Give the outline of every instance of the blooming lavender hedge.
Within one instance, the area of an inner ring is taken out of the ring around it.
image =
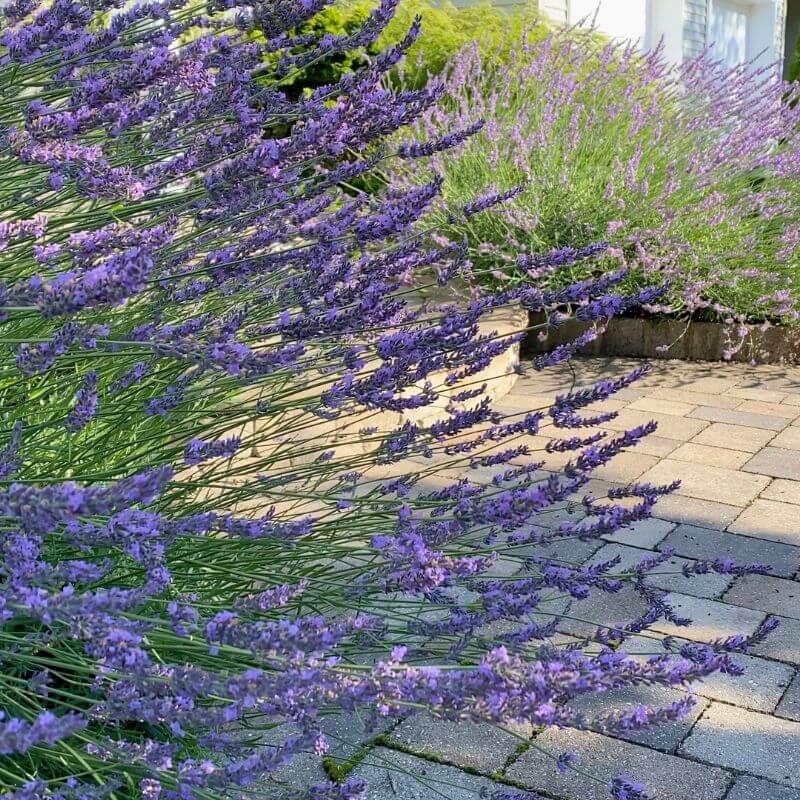
[[[560,286],[591,274],[568,263],[553,271],[528,262],[527,253],[568,245],[579,247],[601,240],[608,242],[629,266],[631,288],[670,282],[669,294],[648,311],[737,322],[793,322],[798,319],[800,219],[797,189],[800,155],[798,85],[775,80],[773,68],[747,65],[730,69],[704,55],[673,68],[658,50],[640,56],[634,45],[602,44],[590,33],[572,29],[554,32],[543,42],[536,37],[519,41],[508,64],[497,64],[470,47],[451,62],[447,87],[450,100],[427,110],[407,136],[435,137],[483,117],[485,128],[459,150],[439,153],[431,165],[445,180],[437,218],[445,234],[458,241],[469,236],[478,279],[492,286],[527,279]],[[526,187],[516,199],[467,224],[447,214],[478,189],[504,191],[519,185]],[[424,173],[408,170],[410,181],[426,180]]]
[[[590,407],[640,376],[575,389],[543,408],[504,418],[491,409],[481,371],[520,338],[486,333],[479,323],[493,310],[515,303],[559,317],[577,305],[589,321],[658,297],[659,289],[621,295],[625,271],[555,291],[529,284],[434,307],[410,304],[408,282],[446,284],[468,266],[461,246],[431,247],[426,213],[441,182],[366,196],[348,189],[355,178],[452,143],[394,152],[378,145],[441,98],[441,86],[392,93],[380,81],[411,45],[419,27],[360,72],[293,102],[280,91],[296,71],[331,52],[370,45],[393,15],[394,3],[386,0],[356,34],[313,41],[292,31],[322,7],[322,1],[195,5],[173,0],[136,4],[19,1],[6,6],[0,45],[0,405],[0,503],[2,555],[0,570],[0,797],[10,798],[218,798],[255,792],[270,798],[359,798],[366,788],[355,778],[298,788],[285,768],[299,753],[325,753],[329,717],[352,709],[368,719],[397,718],[426,709],[437,718],[626,730],[682,715],[690,703],[586,716],[571,704],[588,693],[646,684],[681,686],[717,670],[738,671],[731,657],[769,630],[643,660],[628,658],[619,646],[660,617],[681,621],[643,578],[669,557],[666,553],[619,574],[613,562],[586,567],[544,554],[542,546],[597,538],[646,517],[665,488],[637,484],[576,502],[584,513],[547,525],[548,513],[581,494],[594,470],[653,430],[653,425],[609,437],[585,429],[609,418]],[[569,612],[566,601],[619,591],[628,584],[646,600],[649,611],[640,618],[597,626],[594,654],[551,642]],[[545,449],[573,455],[561,474],[538,471]],[[413,416],[447,392],[451,400],[434,423]],[[622,775],[607,787],[614,798],[633,797],[640,787]],[[350,448],[329,445],[328,431],[357,424]],[[467,479],[439,481],[435,470],[443,462],[462,465]],[[471,220],[501,198],[489,195],[456,211]],[[534,363],[542,370],[568,359],[578,342]],[[594,250],[541,255],[542,264],[589,257]],[[714,560],[694,570],[762,570]],[[574,756],[562,753],[558,768],[574,766]]]

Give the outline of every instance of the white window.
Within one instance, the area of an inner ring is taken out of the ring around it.
[[[721,60],[729,67],[746,62],[756,62],[759,66],[773,64],[783,57],[782,31],[784,10],[783,0],[710,0],[707,35],[707,40],[715,57]]]
[[[722,61],[726,66],[733,67],[748,60],[748,31],[751,8],[748,4],[741,3],[734,0],[712,0],[708,39],[714,57]]]

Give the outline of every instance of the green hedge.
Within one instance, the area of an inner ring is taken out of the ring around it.
[[[544,36],[546,28],[537,14],[534,3],[516,6],[507,11],[484,2],[465,8],[457,8],[447,0],[435,6],[425,0],[403,0],[395,17],[375,45],[364,54],[354,53],[336,56],[316,63],[294,77],[292,85],[297,88],[313,88],[334,82],[344,73],[349,72],[361,65],[366,57],[376,54],[403,36],[417,14],[423,18],[422,32],[401,69],[404,82],[409,87],[418,87],[424,83],[428,75],[440,73],[452,56],[468,44],[476,42],[484,54],[509,52],[505,44],[518,41],[524,28],[539,28]],[[300,29],[301,33],[329,34],[340,35],[353,32],[363,23],[375,5],[374,0],[351,0],[325,9]]]

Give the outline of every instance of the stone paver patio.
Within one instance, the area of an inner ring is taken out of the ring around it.
[[[485,726],[457,725],[413,718],[386,732],[360,737],[353,775],[369,778],[371,800],[463,799],[489,796],[498,788],[533,790],[560,800],[600,800],[607,797],[606,781],[623,770],[646,782],[649,790],[663,800],[800,800],[800,520],[800,369],[662,361],[643,380],[595,408],[619,411],[618,417],[600,427],[619,431],[654,419],[660,424],[656,434],[603,469],[589,488],[594,495],[635,480],[665,483],[680,479],[681,489],[657,505],[655,517],[599,543],[584,544],[566,557],[600,561],[619,554],[623,564],[636,562],[647,552],[674,547],[676,576],[652,576],[653,585],[665,590],[678,611],[695,621],[689,629],[659,622],[648,635],[627,645],[629,653],[658,653],[663,634],[699,641],[753,631],[768,614],[779,614],[783,625],[750,655],[737,658],[746,671],[740,678],[719,675],[694,687],[698,701],[694,714],[685,720],[631,736],[629,741],[573,730],[523,731],[523,739]],[[515,414],[537,407],[556,393],[620,375],[636,365],[631,359],[584,359],[543,375],[525,375],[497,407]],[[682,563],[718,555],[771,564],[773,575],[732,578],[714,575],[688,581],[678,572]],[[608,623],[635,616],[640,598],[624,593],[590,600],[582,616],[573,605],[572,614]],[[627,703],[665,704],[681,696],[680,692],[661,689],[591,698],[591,711]],[[542,751],[555,754],[577,750],[585,774],[560,774]],[[590,626],[564,620],[564,634],[591,632]],[[552,469],[562,466],[564,454],[553,454]],[[550,430],[541,437],[565,434]]]

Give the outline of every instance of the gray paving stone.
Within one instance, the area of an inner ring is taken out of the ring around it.
[[[800,800],[800,791],[747,775],[742,775],[735,784],[730,793],[726,796],[726,800]]]
[[[719,766],[743,771],[800,789],[800,724],[720,703],[712,703],[704,713],[680,748],[680,752],[705,762]]]
[[[800,722],[800,675],[796,675],[779,703],[776,711],[776,715]]]
[[[741,469],[746,472],[793,480],[800,480],[800,451],[774,447],[766,447],[752,457]]]
[[[729,527],[732,532],[800,546],[800,525],[797,520],[796,506],[789,504],[760,499],[755,501],[743,511]]]
[[[602,537],[607,541],[650,549],[654,548],[661,541],[675,528],[675,523],[653,517],[648,519],[642,520],[625,529],[621,529],[609,535]]]
[[[751,710],[769,713],[774,711],[792,678],[794,670],[791,666],[762,658],[737,654],[732,659],[744,669],[744,674],[739,676],[717,673],[708,676],[701,681],[690,685],[691,692],[712,700],[718,700]]]
[[[675,556],[646,575],[645,582],[649,585],[669,591],[680,592],[700,597],[714,598],[723,594],[733,580],[729,577],[712,573],[687,577],[681,572],[684,565],[694,563],[693,560]],[[619,575],[627,572],[645,558],[653,556],[650,551],[611,542],[599,550],[592,556],[589,563],[598,564],[616,558],[620,559],[619,564],[611,569],[609,575]]]
[[[753,646],[750,651],[755,654],[764,656],[800,666],[800,621],[784,617],[779,617],[780,624],[776,630],[770,633],[764,642]]]
[[[652,630],[665,634],[702,642],[710,642],[716,639],[741,634],[749,634],[754,632],[765,617],[765,613],[710,600],[693,597],[684,594],[670,593],[665,598],[675,610],[678,616],[692,619],[692,624],[688,626],[678,626],[662,619],[652,625]]]
[[[725,602],[774,614],[778,614],[800,620],[800,583],[795,581],[766,575],[746,575],[735,580],[731,588],[723,598]]]
[[[781,417],[735,410],[706,407],[700,407],[689,413],[687,417],[695,419],[774,431],[780,431],[789,424],[789,420]]]
[[[570,751],[577,752],[581,759],[581,769],[596,779],[572,772],[561,775],[557,770],[551,757],[534,748],[528,750],[508,769],[507,776],[532,790],[547,792],[549,796],[574,800],[608,800],[607,782],[622,772],[628,772],[633,778],[643,781],[651,792],[660,800],[721,800],[731,782],[731,777],[725,771],[601,735],[582,731],[551,729],[536,737],[535,745],[553,756]]]
[[[659,686],[639,686],[613,690],[600,694],[585,695],[570,705],[575,709],[586,714],[590,720],[601,717],[610,712],[619,711],[637,706],[664,707],[687,696],[686,692]],[[687,716],[680,720],[637,731],[627,732],[618,736],[620,738],[665,752],[674,753],[708,703],[701,698],[696,698],[695,705]]]
[[[775,661],[748,655],[735,654],[734,661],[745,670],[741,676],[715,673],[689,686],[691,693],[712,700],[719,700],[756,711],[773,712],[790,682],[795,671],[792,666]],[[679,649],[687,640],[675,637],[670,651],[663,646],[663,639],[655,638],[658,634],[650,633],[646,635],[631,637],[621,649],[634,657],[648,658],[665,653],[678,656]]]
[[[381,747],[373,749],[362,762],[351,772],[352,777],[363,780],[367,784],[366,800],[477,800],[503,788],[501,785],[486,778],[467,773],[454,767],[428,761],[397,751]]]
[[[501,769],[520,744],[517,738],[488,724],[461,723],[436,720],[426,715],[416,715],[400,724],[391,734],[391,741],[420,754],[432,755],[456,766],[467,767],[485,773],[497,772]]]
[[[676,494],[672,494],[659,499],[654,510],[654,516],[666,520],[720,530],[723,530],[737,518],[741,512],[740,507],[687,497]]]
[[[578,637],[594,635],[599,625],[613,627],[625,624],[645,613],[648,609],[648,605],[630,584],[626,584],[619,592],[611,593],[593,590],[591,596],[585,599],[573,602],[565,617],[559,621],[558,628],[561,632]]]
[[[679,525],[662,540],[659,547],[672,547],[678,555],[699,560],[712,559],[717,557],[732,558],[739,564],[764,563],[772,567],[772,574],[784,577],[792,577],[800,568],[800,548],[776,542],[689,525]]]

